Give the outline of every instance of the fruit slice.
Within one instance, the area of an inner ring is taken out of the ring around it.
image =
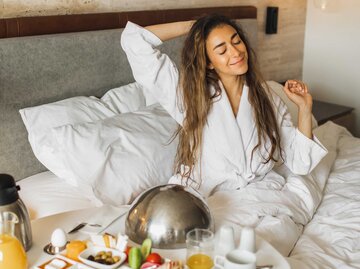
[[[128,260],[129,266],[133,269],[139,269],[141,265],[142,261],[142,254],[140,248],[134,247],[132,247],[129,252]]]
[[[142,264],[140,269],[152,268],[154,269],[160,266],[160,264],[150,262],[146,262]]]
[[[147,256],[151,253],[152,242],[150,238],[148,238],[144,240],[141,247],[141,251],[143,259],[144,260],[146,260]]]

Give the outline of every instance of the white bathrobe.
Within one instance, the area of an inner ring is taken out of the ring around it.
[[[258,150],[254,154],[251,161],[251,153],[258,141],[257,132],[252,108],[248,100],[248,87],[244,85],[243,91],[237,116],[234,116],[230,103],[221,82],[219,82],[222,92],[221,96],[216,98],[209,113],[207,123],[204,128],[201,164],[195,165],[191,176],[192,186],[196,189],[205,197],[209,196],[212,192],[222,189],[236,189],[244,187],[248,184],[262,180],[275,178],[275,184],[283,185],[283,177],[276,174],[273,170],[275,162],[270,160],[266,165],[262,156],[268,157],[267,149],[271,146],[268,141]],[[181,104],[177,94],[177,88],[179,84],[179,73],[177,67],[169,57],[155,48],[162,44],[161,40],[151,32],[129,21],[121,35],[121,45],[126,54],[134,75],[135,80],[143,86],[168,112],[179,124],[183,124],[184,114],[180,108]],[[316,138],[312,140],[303,135],[298,129],[294,127],[286,106],[275,93],[270,96],[273,101],[281,138],[281,146],[283,150],[284,164],[295,174],[308,174],[318,163],[326,155],[327,151]],[[185,180],[178,174],[169,179],[169,183],[185,184]]]

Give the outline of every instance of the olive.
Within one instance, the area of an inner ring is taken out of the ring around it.
[[[114,263],[113,259],[110,257],[108,258],[107,258],[105,262],[107,262],[105,263],[110,265]]]
[[[94,261],[95,259],[96,258],[92,255],[89,255],[87,259],[91,261]]]

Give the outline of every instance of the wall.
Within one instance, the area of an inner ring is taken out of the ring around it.
[[[305,39],[304,54],[303,77],[304,81],[309,85],[315,98],[321,100],[353,107],[355,108],[355,122],[356,120],[355,132],[356,136],[360,137],[360,42],[360,0],[330,0],[328,8],[323,11],[314,7],[312,0],[308,0]]]
[[[258,58],[265,78],[275,80],[281,81],[291,78],[301,78],[303,61],[303,50],[306,12],[306,0],[245,0],[241,1],[237,0],[158,0],[154,1],[142,0],[107,0],[103,1],[99,0],[0,0],[0,17],[6,18],[24,16],[54,15],[63,14],[86,13],[138,10],[167,9],[218,6],[245,5],[252,5],[258,7]],[[265,27],[266,6],[279,6],[279,11],[278,34],[274,35],[265,35],[264,31]]]

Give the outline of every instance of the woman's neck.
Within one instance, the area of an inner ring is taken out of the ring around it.
[[[228,96],[234,96],[232,97],[239,96],[241,97],[244,83],[244,79],[243,76],[228,76],[230,77],[222,78],[221,77],[221,81]]]
[[[232,108],[235,118],[237,114],[239,108],[244,82],[244,77],[242,76],[232,76],[230,77],[225,78],[227,79],[222,78],[221,81],[223,85]]]

